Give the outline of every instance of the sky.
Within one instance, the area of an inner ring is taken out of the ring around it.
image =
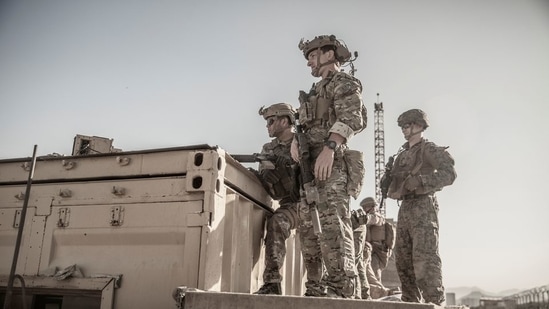
[[[374,195],[374,102],[384,102],[385,156],[394,154],[405,141],[395,121],[401,112],[418,107],[427,113],[431,124],[424,137],[448,149],[455,159],[458,176],[454,184],[439,192],[440,247],[445,287],[476,286],[495,293],[510,289],[526,289],[549,284],[548,201],[547,124],[549,113],[549,1],[533,0],[415,0],[372,1],[368,0],[310,1],[219,0],[151,1],[137,0],[95,1],[73,0],[2,0],[0,6],[0,159],[30,157],[36,143],[39,156],[54,153],[70,155],[76,134],[113,138],[115,147],[127,151],[203,144],[216,145],[232,154],[257,153],[268,140],[264,119],[258,115],[258,108],[283,101],[298,107],[298,90],[308,90],[315,81],[297,45],[300,39],[323,34],[334,34],[360,55],[355,63],[369,117],[369,127],[349,141],[350,147],[364,152],[367,173],[360,197],[351,204],[355,209],[362,198]],[[395,219],[399,207],[394,200],[387,201],[387,217]]]

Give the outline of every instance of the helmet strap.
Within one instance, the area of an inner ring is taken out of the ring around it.
[[[322,51],[320,47],[316,49],[318,50],[318,52],[316,70],[315,68],[314,74],[319,76],[319,72],[321,67],[335,63],[337,63],[338,62],[335,56],[335,50],[334,53],[334,59],[326,62],[324,63],[320,63],[320,56],[322,53]]]

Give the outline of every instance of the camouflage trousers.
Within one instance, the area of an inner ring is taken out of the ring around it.
[[[378,279],[372,265],[373,257],[373,249],[371,244],[365,240],[366,238],[367,229],[365,225],[362,225],[354,230],[355,259],[358,275],[357,294],[357,298],[368,299],[376,299],[382,297],[387,296],[389,289],[385,288],[379,277]]]
[[[439,305],[445,300],[443,282],[442,284],[441,260],[438,249],[439,242],[438,204],[435,196],[426,196],[416,199],[404,200],[399,208],[395,250],[396,267],[402,286],[402,300],[409,302],[425,302]]]
[[[298,224],[297,205],[295,204],[289,204],[287,205],[281,205],[267,221],[266,235],[265,240],[265,269],[263,275],[263,279],[265,283],[278,283],[282,281],[282,277],[280,273],[280,269],[284,262],[286,254],[286,241],[289,237],[292,229],[296,228]]]
[[[367,273],[366,266],[369,262],[364,258],[366,258],[365,253],[366,235],[367,231],[366,225],[360,225],[358,228],[354,229],[353,233],[355,253],[355,263],[357,270],[358,276],[357,285],[356,298],[369,299],[370,297],[370,288],[366,273]]]
[[[350,197],[346,192],[347,178],[347,170],[342,159],[335,158],[331,176],[328,180],[316,183],[321,203],[320,201],[317,206],[322,231],[321,235],[315,235],[313,230],[310,207],[304,200],[300,203],[298,212],[300,221],[299,232],[302,248],[302,253],[307,271],[307,280],[306,284],[307,292],[312,291],[320,296],[347,298],[354,298],[357,274],[356,270],[353,237],[349,204]]]
[[[371,264],[374,274],[379,281],[381,281],[382,271],[387,267],[389,259],[392,254],[392,250],[387,248],[383,243],[379,242],[372,242],[372,259]]]
[[[370,286],[370,296],[374,299],[380,298],[388,295],[389,289],[384,286],[381,280],[381,269],[379,272],[379,277],[373,265],[376,258],[374,252],[374,247],[370,242],[366,242],[364,248],[364,258],[366,269],[366,275],[368,282]]]

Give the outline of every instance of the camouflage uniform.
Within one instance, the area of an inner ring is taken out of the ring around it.
[[[270,142],[263,145],[261,155],[276,156],[276,162],[260,162],[258,176],[267,191],[272,198],[279,201],[279,206],[267,221],[265,241],[265,269],[263,275],[264,285],[254,294],[281,294],[281,284],[282,278],[280,271],[286,257],[286,241],[289,237],[292,229],[298,227],[297,202],[299,198],[296,180],[296,173],[297,165],[290,156],[290,148],[293,137],[293,132],[285,142],[277,137]],[[266,109],[262,107],[259,112],[265,119],[275,116],[278,117],[287,116],[293,125],[295,111],[288,103],[276,103]]]
[[[363,176],[349,177],[349,173],[355,171],[348,155],[351,151],[347,149],[346,143],[334,149],[334,159],[330,178],[324,181],[315,180],[315,185],[319,193],[320,201],[316,206],[318,210],[322,233],[317,236],[313,232],[311,220],[310,206],[303,202],[299,204],[300,234],[302,245],[302,253],[305,260],[308,273],[317,275],[317,279],[322,278],[315,286],[310,276],[307,286],[307,295],[322,295],[323,291],[314,288],[325,286],[328,297],[354,298],[357,273],[354,261],[353,233],[351,224],[350,195],[357,196],[361,189],[351,185],[353,180],[360,180],[360,186]],[[300,97],[299,118],[307,138],[312,159],[309,163],[312,167],[331,133],[336,133],[344,137],[347,141],[366,126],[366,113],[361,96],[362,87],[359,80],[343,72],[333,72],[314,85],[309,93],[301,92]],[[325,45],[334,45],[340,57],[341,43],[332,36],[320,36],[311,41],[301,42],[299,47],[303,52],[306,59],[309,52]],[[317,265],[321,256],[326,271]],[[349,60],[350,54],[346,48],[347,59],[337,59],[341,62]],[[358,165],[362,164],[362,153]]]
[[[372,256],[371,265],[373,274],[377,280],[381,282],[382,274],[383,270],[387,267],[389,260],[392,254],[392,249],[388,249],[384,243],[380,241],[370,241],[372,248],[372,253],[371,258]]]
[[[356,285],[356,289],[355,298],[370,299],[370,287],[366,275],[366,262],[364,258],[364,253],[366,240],[367,227],[363,224],[358,224],[356,219],[356,215],[354,211],[352,211],[352,218],[353,234],[355,253],[355,264],[357,269],[358,279]]]
[[[363,208],[352,212],[352,222],[354,233],[355,259],[358,275],[358,284],[359,298],[366,299],[377,298],[387,295],[387,289],[384,288],[380,281],[375,278],[374,273],[371,267],[372,249],[371,244],[367,241],[368,227],[373,226],[382,226],[385,222],[385,218],[381,215],[376,207],[376,201],[372,198],[367,196],[360,204]],[[366,219],[359,219],[363,217]]]
[[[297,227],[298,221],[296,201],[291,198],[289,193],[279,199],[279,206],[271,217],[267,220],[267,228],[265,242],[266,247],[265,260],[265,270],[263,276],[264,283],[279,283],[283,280],[279,270],[283,265],[286,253],[286,241],[289,237],[292,229]],[[288,162],[292,162],[289,154],[290,148],[291,140],[284,142],[275,139],[264,145],[261,153],[270,155],[274,154],[284,158]],[[294,186],[291,179],[281,180],[288,181],[289,186]],[[278,166],[276,168],[288,168]],[[260,166],[260,175],[262,170]]]
[[[402,300],[409,302],[425,302],[440,305],[445,299],[441,268],[441,260],[438,249],[439,245],[439,238],[438,205],[435,192],[453,183],[456,177],[454,166],[454,161],[450,154],[446,151],[447,147],[440,147],[422,137],[419,142],[410,147],[407,141],[395,160],[393,169],[390,174],[392,178],[388,193],[388,197],[402,201],[398,214],[397,232],[395,250],[396,266],[402,286]],[[414,109],[401,114],[398,123],[402,127],[408,123],[420,123],[424,129],[428,127],[426,116],[421,110]],[[419,185],[412,191],[406,189],[406,185],[413,177]]]

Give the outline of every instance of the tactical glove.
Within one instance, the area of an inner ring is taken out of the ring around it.
[[[283,156],[276,156],[276,162],[275,162],[277,167],[283,167],[290,166],[291,164],[290,160]]]
[[[352,210],[352,215],[358,225],[363,225],[367,224],[368,219],[368,215],[365,213],[363,209]]]

